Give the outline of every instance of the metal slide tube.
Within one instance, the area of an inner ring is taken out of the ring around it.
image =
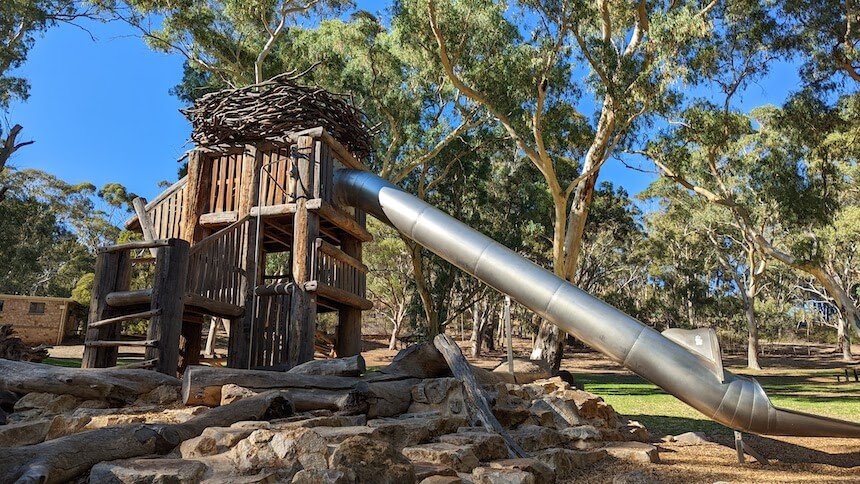
[[[448,215],[371,173],[354,170],[339,170],[335,175],[335,192],[340,204],[359,208],[381,220],[454,265],[515,300],[572,335],[670,393],[712,419],[734,429],[758,434],[860,438],[860,424],[775,408],[757,381],[726,372],[719,376],[695,354],[649,327],[567,282]]]

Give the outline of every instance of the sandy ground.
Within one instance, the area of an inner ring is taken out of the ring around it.
[[[746,464],[738,464],[731,437],[716,435],[712,444],[692,446],[659,443],[662,463],[643,466],[619,461],[607,466],[605,462],[581,472],[572,482],[606,483],[611,482],[620,475],[635,472],[647,482],[686,483],[745,482],[753,483],[768,482],[860,482],[860,440],[786,437],[770,438],[747,436],[746,441],[761,453],[771,459],[770,465],[762,465],[749,458]],[[812,357],[792,357],[796,349],[775,347],[771,348],[772,355],[763,358],[762,363],[768,367],[767,374],[790,374],[792,370],[841,367],[837,355],[831,353],[829,348],[820,346],[811,348]],[[625,369],[596,353],[579,350],[565,358],[563,368],[575,373],[606,372],[630,373]],[[365,337],[363,355],[369,368],[378,367],[389,364],[398,350],[388,350],[386,337]],[[58,346],[51,350],[51,358],[80,358],[84,349],[81,345]],[[492,368],[504,361],[505,353],[500,348],[493,352],[485,352],[482,358],[472,361],[478,366]],[[517,338],[514,344],[516,356],[527,356],[531,341]],[[743,364],[742,355],[727,355],[726,367],[737,367]],[[142,350],[125,346],[120,353],[130,358]],[[467,351],[468,341],[460,341],[461,346]]]

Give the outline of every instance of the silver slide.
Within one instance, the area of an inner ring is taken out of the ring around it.
[[[488,285],[509,296],[547,320],[698,410],[708,417],[733,429],[757,434],[860,438],[860,424],[783,409],[774,407],[758,382],[723,370],[719,347],[713,330],[669,330],[662,334],[574,286],[439,210],[370,173],[353,170],[340,170],[336,173],[335,188],[339,203],[364,210]]]

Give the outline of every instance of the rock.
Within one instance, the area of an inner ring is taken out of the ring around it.
[[[350,437],[359,436],[373,437],[373,435],[377,429],[366,426],[349,426],[345,427],[315,427],[314,431],[324,439],[328,444],[338,444]]]
[[[50,427],[44,440],[50,440],[80,432],[86,430],[92,418],[85,416],[79,417],[64,415],[57,415],[52,419]]]
[[[676,443],[688,445],[700,445],[707,444],[711,443],[711,439],[707,435],[702,432],[687,432],[682,434],[672,437],[671,441]]]
[[[362,436],[356,436],[347,439],[337,446],[329,460],[329,468],[344,471],[351,470],[355,472],[357,482],[371,482],[381,484],[413,484],[415,480],[415,471],[412,463],[389,443],[370,439]]]
[[[291,460],[279,458],[270,444],[274,436],[273,432],[263,429],[253,431],[247,438],[241,440],[226,455],[233,463],[237,471],[243,474],[250,474],[257,473],[260,469],[273,470],[290,476],[301,469],[296,459]]]
[[[408,412],[413,413],[436,412],[445,417],[456,416],[470,419],[469,411],[470,407],[467,403],[462,383],[454,378],[438,378],[423,380],[412,388],[412,400]]]
[[[420,481],[420,484],[460,484],[464,482],[461,478],[456,475],[435,475],[426,478]]]
[[[220,405],[227,405],[231,403],[257,394],[255,391],[233,384],[222,385],[221,392],[221,396]]]
[[[612,407],[604,402],[602,398],[587,392],[580,390],[564,390],[556,393],[557,396],[575,404],[579,415],[583,418],[593,420],[602,420],[605,427],[614,428],[618,425],[618,415]]]
[[[82,400],[73,396],[65,394],[58,395],[47,393],[37,393],[33,392],[25,395],[15,403],[14,408],[15,412],[30,410],[38,410],[44,415],[55,415],[71,411],[78,407]]]
[[[660,484],[660,481],[653,476],[642,471],[634,471],[617,475],[612,479],[612,484]]]
[[[269,428],[279,429],[283,429],[303,427],[307,428],[324,427],[336,427],[363,426],[367,424],[367,419],[365,415],[340,415],[308,416],[307,414],[284,419],[272,420]]]
[[[0,448],[8,448],[36,444],[44,441],[51,427],[53,419],[48,418],[37,420],[24,422],[4,425],[0,426]]]
[[[104,409],[116,407],[109,402],[104,400],[98,400],[92,399],[90,400],[85,400],[76,407],[79,409],[87,408],[92,409]]]
[[[404,448],[403,453],[408,459],[414,462],[429,462],[444,465],[452,468],[459,472],[469,472],[479,465],[480,461],[469,445],[455,445],[447,443],[430,443],[417,446]]]
[[[136,403],[165,405],[179,402],[180,398],[180,387],[173,385],[161,385],[156,387],[148,393],[142,395],[137,399]]]
[[[417,482],[422,482],[426,479],[433,476],[457,476],[457,472],[453,468],[444,465],[427,462],[413,462],[413,465],[415,472]]]
[[[89,482],[104,484],[120,483],[125,484],[144,484],[167,483],[174,484],[199,483],[207,469],[206,465],[198,461],[175,459],[134,459],[98,463],[91,469]]]
[[[218,454],[218,446],[216,441],[212,436],[199,436],[185,441],[180,444],[180,455],[185,459],[208,456]]]
[[[560,431],[563,436],[569,440],[569,445],[578,449],[587,449],[597,446],[601,439],[602,435],[600,431],[595,427],[591,425],[582,425],[567,428]]]
[[[515,430],[511,431],[510,433],[514,440],[525,450],[529,452],[539,451],[544,449],[562,446],[568,441],[561,433],[553,429],[534,425],[524,425]]]
[[[629,420],[618,429],[621,437],[624,440],[641,442],[646,443],[650,441],[650,435],[647,429],[640,423],[636,421]]]
[[[328,468],[328,446],[326,440],[322,438],[315,429],[297,428],[278,432],[273,435],[270,445],[278,458],[284,460],[298,460],[303,469],[316,468]]]
[[[473,482],[476,484],[534,484],[539,483],[531,473],[515,469],[482,467],[478,467],[472,471]]]
[[[208,437],[214,439],[217,449],[217,453],[223,452],[235,446],[238,442],[247,437],[252,433],[254,429],[226,427],[209,427],[202,432],[201,437]]]
[[[507,447],[503,438],[498,434],[486,431],[469,431],[443,435],[439,437],[440,442],[445,443],[464,446],[466,445],[470,446],[477,457],[481,461],[486,461],[509,458]]]
[[[528,408],[529,404],[523,399],[517,396],[501,390],[492,409],[494,415],[505,428],[512,428],[524,422],[532,415]]]
[[[542,484],[546,483],[551,484],[557,480],[554,472],[550,467],[538,460],[533,458],[517,458],[515,459],[508,459],[490,462],[490,467],[496,469],[508,469],[526,472],[534,476],[536,482]]]
[[[556,429],[561,430],[571,426],[579,425],[583,423],[574,405],[564,400],[550,396],[548,396],[533,402],[529,409],[529,411],[537,423],[539,425]]]
[[[515,358],[513,361],[513,374],[510,373],[510,368],[507,360],[493,369],[493,373],[512,377],[510,383],[517,383],[519,384],[530,383],[540,379],[544,379],[550,377],[551,373],[548,368],[539,361],[531,360],[524,358]]]
[[[608,444],[604,448],[608,454],[619,459],[632,462],[645,463],[660,463],[659,453],[656,447],[647,443],[635,442],[614,442]]]
[[[374,438],[385,440],[399,449],[404,447],[413,446],[428,442],[432,439],[444,434],[456,432],[459,427],[467,425],[467,421],[461,417],[445,417],[407,414],[397,418],[372,419],[367,422],[368,426],[377,429],[374,433]]]
[[[311,469],[304,469],[296,473],[292,480],[292,484],[352,484],[356,482],[355,474],[352,470],[322,469],[315,468]]]
[[[575,471],[589,466],[606,458],[608,455],[605,450],[598,450],[582,451],[556,448],[558,449],[550,449],[534,454],[534,458],[545,464],[553,470],[558,479],[568,479],[573,475]]]

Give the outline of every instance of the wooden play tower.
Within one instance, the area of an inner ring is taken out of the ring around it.
[[[333,178],[337,168],[366,169],[351,149],[322,127],[243,138],[241,132],[231,132],[228,142],[200,144],[188,154],[188,174],[144,207],[150,224],[135,217],[126,224],[129,229],[144,232],[149,241],[104,248],[99,254],[84,355],[84,367],[109,367],[117,363],[117,347],[129,342],[117,340],[121,322],[141,318],[150,320],[147,340],[132,343],[146,346],[145,362],[137,363],[169,374],[199,361],[204,317],[223,318],[229,331],[228,366],[236,368],[271,368],[286,369],[314,358],[318,313],[337,312],[335,351],[341,357],[361,352],[361,312],[373,306],[365,296],[367,267],[362,263],[362,243],[372,240],[362,212],[336,205]],[[137,265],[155,263],[152,287],[130,290],[131,273]],[[270,263],[276,253],[281,264]]]

